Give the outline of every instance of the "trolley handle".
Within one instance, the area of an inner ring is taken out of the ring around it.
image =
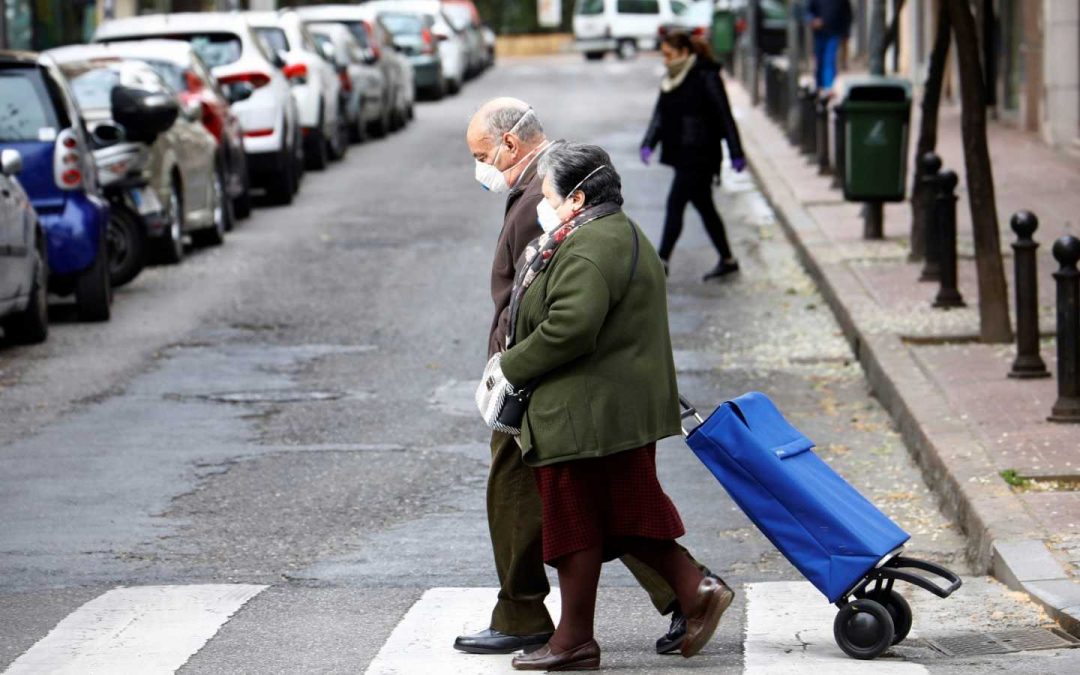
[[[699,426],[705,421],[695,407],[681,394],[679,394],[679,400],[681,409],[680,418],[682,422],[689,418],[694,418]],[[683,436],[688,437],[696,427],[688,431],[685,426],[681,426]]]
[[[943,567],[927,561],[900,556],[896,556],[887,562],[878,572],[882,577],[904,581],[920,587],[942,598],[946,598],[962,586],[962,581],[958,575]],[[916,569],[928,572],[949,582],[949,586],[943,587],[923,575],[904,571],[903,568]]]

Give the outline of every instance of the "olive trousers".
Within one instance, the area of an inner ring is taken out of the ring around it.
[[[543,561],[541,529],[541,502],[531,468],[523,462],[520,449],[513,436],[494,431],[491,442],[492,459],[487,490],[488,522],[500,587],[497,603],[492,613],[490,627],[494,630],[511,635],[530,635],[553,632],[555,626],[543,602],[550,588]],[[632,556],[624,556],[620,558],[649,596],[652,603],[661,615],[670,613],[677,604],[675,593],[657,572]],[[692,562],[701,569],[706,569],[691,557]]]

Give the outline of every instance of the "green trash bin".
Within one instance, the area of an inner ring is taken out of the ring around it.
[[[716,56],[720,58],[726,62],[736,48],[736,19],[734,11],[722,4],[719,4],[713,14],[711,30],[711,46]]]
[[[895,202],[904,200],[906,192],[906,176],[912,94],[910,81],[888,77],[848,78],[844,84],[841,104],[844,123],[844,153],[845,165],[843,191],[845,200],[857,202]]]

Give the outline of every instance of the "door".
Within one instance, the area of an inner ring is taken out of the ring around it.
[[[22,282],[25,276],[25,246],[23,240],[23,214],[19,204],[18,187],[12,179],[0,173],[0,301],[6,301],[21,293]]]

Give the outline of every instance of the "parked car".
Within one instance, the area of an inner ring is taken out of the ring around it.
[[[431,29],[436,41],[443,68],[443,72],[447,85],[447,93],[456,94],[464,83],[468,66],[468,51],[464,38],[452,26],[439,0],[375,0],[362,6],[378,12],[411,12],[430,17],[432,22]]]
[[[485,23],[482,28],[484,39],[488,52],[488,67],[492,67],[495,65],[496,57],[496,53],[497,37],[495,32],[489,25]]]
[[[246,161],[252,185],[264,188],[270,201],[280,204],[290,204],[298,189],[303,170],[303,151],[298,113],[288,80],[282,71],[286,64],[278,54],[267,48],[240,13],[206,12],[148,15],[107,21],[97,29],[94,40],[99,43],[163,38],[190,42],[223,88],[224,93],[233,101],[231,108],[239,120],[243,132]]]
[[[658,29],[662,24],[671,22],[676,15],[684,12],[689,2],[685,0],[577,0],[573,18],[574,46],[590,60],[600,60],[607,52],[614,52],[622,59],[632,58],[638,51],[656,48]]]
[[[21,155],[16,149],[6,148],[0,152],[0,326],[8,343],[25,344],[44,342],[48,333],[47,288],[48,271],[45,235],[27,194],[16,177],[23,168]]]
[[[46,236],[46,256],[49,266],[48,290],[62,296],[74,294],[79,318],[88,321],[103,321],[109,318],[112,295],[106,246],[109,212],[108,204],[100,193],[89,140],[69,86],[59,69],[48,56],[17,52],[0,52],[0,149],[18,150],[23,164],[20,180],[37,214]]]
[[[231,109],[229,97],[193,46],[186,41],[149,39],[147,40],[106,43],[107,52],[120,58],[141,60],[151,66],[167,84],[178,93],[182,110],[190,119],[198,118],[216,140],[225,181],[225,192],[231,201],[232,211],[225,212],[227,230],[233,227],[233,218],[246,219],[251,213],[251,197],[242,129],[238,117]]]
[[[379,14],[382,23],[391,35],[395,49],[407,57],[412,65],[414,74],[415,95],[437,100],[443,98],[447,91],[447,83],[444,75],[442,62],[432,28],[435,22],[430,16],[416,13],[389,11],[385,11]]]
[[[464,42],[466,49],[466,76],[470,78],[475,77],[486,69],[488,62],[488,52],[482,29],[482,25],[477,11],[471,0],[442,0],[442,9],[448,21]]]
[[[700,38],[711,44],[711,33],[716,4],[715,0],[696,0],[679,12],[669,21],[662,23],[658,30],[658,36],[661,40],[670,32],[683,31],[695,37]]]
[[[339,23],[307,23],[307,27],[321,48],[327,51],[338,71],[342,86],[341,106],[343,114],[353,141],[363,141],[367,136],[367,129],[372,126],[381,125],[389,126],[393,105],[386,78],[380,69],[369,62],[370,54],[363,49],[348,28]]]
[[[326,168],[331,159],[340,159],[348,149],[348,132],[339,116],[340,80],[332,65],[324,58],[319,48],[296,12],[284,10],[279,12],[245,12],[244,16],[266,45],[282,57],[286,63],[284,71],[292,86],[292,93],[297,105],[304,142],[304,157],[308,168],[319,170]]]
[[[771,55],[780,55],[786,50],[788,10],[784,0],[758,0],[758,46],[763,53]],[[749,29],[749,0],[729,0],[732,10],[737,13],[736,30],[741,36]]]
[[[51,50],[47,53],[57,62],[68,80],[96,148],[105,148],[125,139],[149,146],[148,160],[143,170],[145,183],[164,207],[163,227],[147,233],[153,257],[158,261],[173,264],[183,259],[184,237],[189,235],[195,245],[214,246],[224,242],[230,203],[226,196],[224,170],[218,158],[217,141],[201,122],[201,108],[182,113],[177,93],[145,62],[118,58],[107,45],[78,45]],[[139,134],[114,117],[117,88],[140,92],[139,97],[160,103],[162,128],[156,134]],[[126,236],[128,258],[119,260],[113,255],[112,272],[122,272],[125,281],[129,272],[118,263],[141,269],[146,257],[135,258],[143,249],[138,243],[142,233],[119,229],[124,225],[114,216],[111,227],[116,236]],[[165,123],[166,109],[172,109],[171,122]]]
[[[298,8],[297,12],[306,23],[339,23],[349,29],[367,55],[365,60],[381,70],[387,82],[389,99],[391,103],[389,117],[376,123],[370,130],[377,136],[399,128],[412,118],[415,90],[412,67],[407,58],[395,50],[391,36],[379,19],[379,15],[371,2],[360,5],[323,5]]]

